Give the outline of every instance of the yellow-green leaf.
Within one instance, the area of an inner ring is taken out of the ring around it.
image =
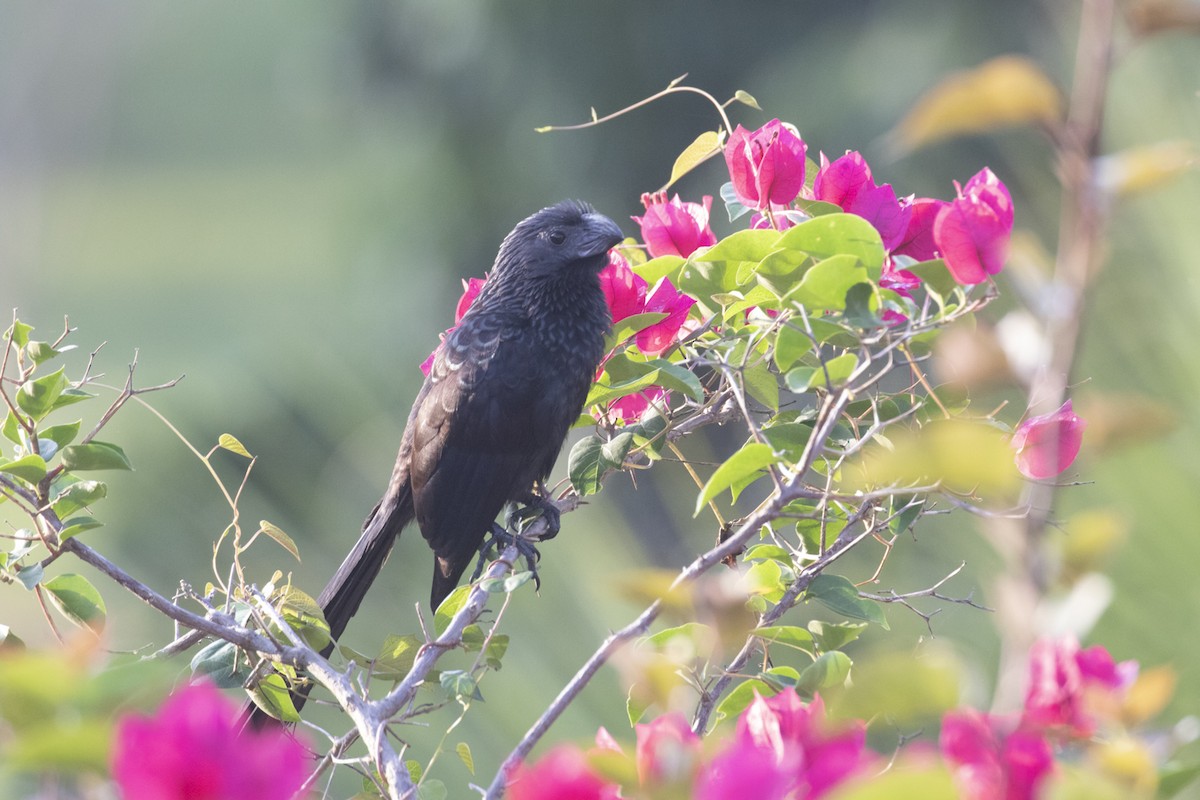
[[[219,436],[218,446],[224,449],[247,458],[254,458],[239,440],[235,437],[228,433],[224,433]]]
[[[52,603],[62,614],[76,624],[98,630],[104,627],[106,612],[104,601],[99,593],[85,577],[78,575],[65,573],[45,581],[41,586],[48,592]]]
[[[721,151],[722,141],[718,131],[709,131],[699,135],[677,158],[673,166],[670,179],[664,189],[674,184],[677,180],[708,159]]]
[[[717,469],[704,486],[697,500],[694,516],[698,515],[709,502],[719,494],[744,478],[773,464],[778,463],[779,458],[767,444],[753,442],[746,445],[728,459]]]
[[[952,74],[920,98],[909,113],[889,134],[890,146],[900,155],[936,141],[960,135],[981,133],[1002,127],[1025,124],[1055,124],[1062,118],[1062,98],[1058,89],[1034,61],[1022,56],[1004,55],[986,62],[973,69]]]
[[[269,537],[290,553],[297,561],[301,561],[298,549],[296,545],[289,535],[277,526],[266,520],[260,520],[260,531]]]

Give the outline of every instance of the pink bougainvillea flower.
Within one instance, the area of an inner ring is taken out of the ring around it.
[[[756,694],[755,699],[738,720],[737,736],[772,753],[777,764],[794,760],[800,766],[794,774],[793,789],[799,789],[799,796],[816,800],[869,764],[869,757],[865,748],[865,724],[856,722],[841,729],[831,729],[826,720],[823,703],[818,694],[810,704],[804,705],[793,688],[790,687],[766,700]]]
[[[482,279],[473,277],[463,281],[463,285],[464,291],[458,302],[456,309],[455,324],[460,323],[468,310],[478,296],[486,282],[486,277]]]
[[[697,775],[692,797],[696,800],[783,800],[797,796],[792,793],[798,785],[797,775],[802,771],[802,755],[797,751],[789,751],[780,761],[771,748],[759,746],[747,737],[737,737],[731,744],[703,765]]]
[[[1030,653],[1030,678],[1025,700],[1023,722],[1029,727],[1046,728],[1075,737],[1087,738],[1095,732],[1098,714],[1111,713],[1136,673],[1136,664],[1132,662],[1115,663],[1105,648],[1097,645],[1082,651],[1074,638],[1042,639],[1035,643]]]
[[[934,243],[956,281],[967,285],[980,283],[1001,270],[1007,257],[1013,224],[1014,213],[1011,197],[1005,185],[988,168],[984,168],[963,186],[958,188],[958,197],[937,213],[933,228]]]
[[[898,268],[892,259],[888,258],[885,262],[879,284],[881,288],[890,289],[905,297],[911,298],[912,294],[921,284],[920,278],[911,271]]]
[[[631,217],[640,224],[642,238],[651,257],[674,255],[686,258],[700,247],[716,244],[716,237],[709,225],[712,196],[703,196],[702,204],[681,201],[678,194],[668,202],[665,193],[645,194],[641,197],[647,213],[640,217]]]
[[[918,198],[909,203],[910,213],[907,228],[897,244],[892,250],[893,254],[906,255],[918,261],[926,261],[938,257],[938,249],[933,236],[934,223],[942,209],[950,205],[945,201],[933,198]]]
[[[690,784],[692,776],[698,766],[702,744],[698,735],[694,733],[683,714],[677,712],[659,716],[648,724],[639,724],[635,726],[637,742],[636,749],[636,764],[639,781],[642,786],[651,786],[669,784]]]
[[[893,309],[885,309],[879,318],[889,327],[893,327],[905,324],[909,322],[909,317],[902,313]]]
[[[910,222],[911,208],[908,202],[899,201],[890,184],[876,185],[866,160],[856,151],[849,151],[832,163],[821,153],[821,167],[814,178],[813,191],[814,199],[835,204],[846,212],[866,219],[879,232],[885,248],[891,250],[902,241]]]
[[[1053,754],[1049,743],[1036,732],[1017,728],[1012,721],[990,716],[970,709],[947,713],[943,720],[940,745],[944,758],[951,764],[963,797],[969,800],[1032,800],[1037,797],[1042,783],[1053,770]]]
[[[734,189],[738,199],[743,205],[757,209],[767,208],[770,203],[787,205],[797,197],[804,185],[806,145],[791,129],[776,119],[753,132],[749,132],[739,125],[730,136],[724,148],[724,153]]]
[[[643,312],[667,313],[666,318],[638,332],[635,339],[638,349],[647,356],[656,357],[662,354],[674,344],[683,328],[689,312],[697,300],[678,291],[668,279],[662,278],[645,302]]]
[[[1019,425],[1011,440],[1018,470],[1028,478],[1037,480],[1053,477],[1065,471],[1074,461],[1080,449],[1086,422],[1074,413],[1071,400],[1067,400],[1060,408],[1049,414],[1031,417]]]
[[[670,393],[661,386],[653,385],[640,392],[622,397],[611,402],[605,415],[599,415],[606,417],[612,421],[627,424],[638,422],[647,411],[653,406],[663,408]]]
[[[554,747],[532,766],[520,764],[507,775],[506,797],[512,800],[616,800],[618,793],[617,787],[604,781],[590,770],[585,754],[577,747],[565,744]]]
[[[239,708],[209,683],[190,684],[171,695],[154,716],[125,715],[117,724],[112,759],[112,773],[124,797],[133,800],[292,800],[307,776],[309,764],[305,744],[281,728],[258,730],[242,729]]]
[[[635,274],[624,257],[614,251],[610,251],[609,262],[599,273],[600,282],[614,323],[642,312],[646,302],[647,284],[643,278]]]

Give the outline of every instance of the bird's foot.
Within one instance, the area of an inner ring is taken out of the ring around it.
[[[488,536],[480,547],[478,563],[471,579],[472,583],[479,579],[494,550],[497,556],[505,548],[511,545],[515,546],[521,556],[525,559],[528,569],[532,574],[536,589],[540,590],[540,579],[536,566],[541,554],[532,541],[518,534],[511,533],[497,523],[493,523]]]
[[[520,508],[512,509],[505,518],[509,527],[521,531],[539,517],[544,518],[546,522],[546,531],[538,536],[539,541],[552,539],[560,532],[561,512],[553,500],[548,497],[548,493],[544,486],[539,482],[537,492],[530,492],[519,499],[524,505]]]

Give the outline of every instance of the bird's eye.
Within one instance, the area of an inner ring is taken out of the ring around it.
[[[566,234],[562,230],[554,229],[549,232],[548,237],[551,242],[556,245],[560,245],[563,244],[566,238]]]

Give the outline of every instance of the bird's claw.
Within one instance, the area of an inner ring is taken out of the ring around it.
[[[494,550],[498,553],[511,544],[516,547],[520,555],[524,558],[535,583],[535,589],[540,590],[540,578],[535,565],[540,558],[540,553],[533,541],[518,534],[511,533],[497,523],[493,523],[488,536],[480,547],[477,565],[471,579],[472,582],[478,580],[482,574],[490,553]]]

